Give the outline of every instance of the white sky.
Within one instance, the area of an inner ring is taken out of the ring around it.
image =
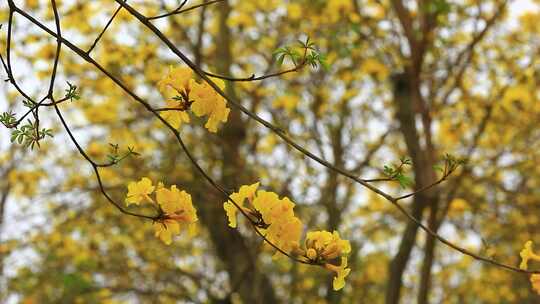
[[[519,16],[529,11],[537,11],[540,7],[531,0],[513,0],[510,9],[510,15],[509,26],[517,26],[517,21]],[[0,149],[5,149],[7,145],[9,145],[8,141],[9,135],[9,131],[4,128],[0,125]],[[18,214],[17,206],[15,206],[13,201],[7,203],[8,207],[7,213],[13,216]],[[6,111],[6,103],[3,94],[0,94],[0,112]],[[2,236],[2,239],[4,239],[12,234],[17,234],[10,230],[12,229],[6,229],[8,230],[3,232],[7,234]],[[0,85],[0,92],[5,90],[6,83],[2,82]],[[25,263],[24,258],[19,262]],[[0,74],[5,75],[4,70]],[[6,225],[6,228],[10,226],[11,225]],[[0,50],[2,53],[5,50]],[[15,299],[9,299],[10,301]],[[20,225],[17,227],[20,228]]]
[[[537,10],[538,6],[537,6],[530,0],[517,0],[513,2],[513,3],[510,7],[511,16],[518,16],[528,11],[532,11]]]

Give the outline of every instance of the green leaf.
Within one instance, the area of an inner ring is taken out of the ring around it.
[[[285,55],[286,54],[283,54],[279,56],[277,60],[277,64],[278,66],[282,66],[284,61]]]
[[[18,130],[15,130],[11,135],[10,139],[11,143],[15,142],[15,141],[17,138],[18,134]]]

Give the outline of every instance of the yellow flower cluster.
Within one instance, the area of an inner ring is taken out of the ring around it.
[[[230,200],[224,203],[224,208],[229,221],[229,227],[237,228],[237,211],[242,210],[258,228],[264,230],[265,236],[268,240],[288,254],[293,254],[302,258],[309,264],[320,265],[336,274],[333,283],[334,290],[339,290],[345,286],[345,278],[351,270],[347,266],[347,256],[351,250],[349,241],[341,239],[338,232],[319,231],[307,232],[305,243],[305,250],[300,248],[299,241],[303,230],[301,221],[294,214],[294,203],[287,197],[281,198],[275,193],[262,190],[258,190],[259,182],[251,185],[242,185],[238,191],[230,195]]]
[[[535,291],[539,294],[540,294],[540,274],[533,274],[532,276],[531,274],[530,281],[532,286]]]
[[[524,248],[520,253],[522,260],[520,264],[520,268],[526,270],[528,267],[528,262],[529,260],[533,260],[540,261],[540,255],[534,253],[532,248],[533,244],[530,240],[525,243]]]
[[[152,184],[152,182],[149,178],[143,177],[140,181],[136,182],[130,182],[128,185],[128,193],[126,197],[125,201],[127,205],[134,204],[139,205],[141,201],[145,200],[149,202],[153,202],[153,200],[148,196],[153,193],[155,188]]]
[[[323,263],[325,268],[336,273],[336,277],[334,277],[333,284],[334,290],[338,290],[344,287],[345,283],[345,277],[350,273],[350,269],[347,266],[347,255],[351,252],[351,247],[349,241],[341,239],[337,230],[332,233],[326,231],[314,231],[309,233],[308,231],[305,242],[305,257],[310,261],[314,263]],[[331,261],[334,261],[341,257],[341,261],[340,265],[336,265]]]
[[[134,204],[139,205],[141,201],[145,201],[149,203],[157,205],[162,214],[154,223],[155,236],[161,239],[167,245],[171,244],[173,236],[180,234],[182,228],[187,227],[192,230],[196,221],[198,220],[196,211],[192,204],[191,195],[184,191],[180,191],[174,184],[168,190],[162,183],[158,183],[157,188],[152,185],[152,181],[148,177],[143,177],[140,181],[128,183],[128,192],[125,201],[127,205]],[[155,191],[155,202],[150,196]]]
[[[540,261],[540,255],[534,253],[532,248],[533,244],[532,241],[527,241],[524,246],[523,250],[521,250],[520,255],[522,260],[520,264],[520,268],[526,270],[528,269],[528,264],[529,260],[538,261]],[[533,274],[530,278],[531,283],[534,290],[539,294],[540,294],[540,274]]]
[[[256,183],[251,185],[245,185],[240,188],[238,192],[233,193],[230,197],[244,212],[250,216],[254,223],[260,228],[264,230],[266,238],[271,242],[284,251],[288,253],[294,249],[299,247],[299,241],[302,231],[302,223],[294,214],[293,209],[295,205],[289,198],[285,197],[282,199],[275,193],[262,190],[257,191],[260,183]],[[229,220],[229,226],[234,228],[238,226],[236,217],[238,209],[231,201],[224,202],[224,208]],[[245,204],[247,198],[249,205]]]
[[[168,73],[163,79],[158,82],[158,89],[166,99],[166,110],[163,116],[173,127],[178,128],[184,123],[190,123],[190,118],[187,111],[190,109],[197,117],[208,116],[208,120],[205,126],[210,132],[217,132],[218,123],[227,121],[230,109],[226,107],[226,100],[221,96],[206,82],[200,83],[196,82],[193,78],[193,74],[192,69],[185,67],[170,68]],[[224,82],[218,79],[213,81],[222,89],[226,88]]]

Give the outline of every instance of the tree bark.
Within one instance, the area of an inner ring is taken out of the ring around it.
[[[328,169],[328,177],[325,185],[323,189],[323,194],[321,197],[320,205],[324,205],[328,216],[327,229],[330,231],[338,230],[342,214],[342,206],[338,204],[338,197],[339,175],[334,171]],[[342,140],[342,133],[349,110],[345,102],[340,108],[340,122],[330,130],[330,134],[332,146],[332,152],[334,165],[338,167],[343,167],[344,163],[343,157],[344,151]],[[331,288],[329,287],[325,298],[327,303],[341,303],[342,296],[342,292],[336,292]],[[333,274],[328,276],[327,282],[327,286],[331,286],[333,281]]]
[[[420,285],[418,295],[417,304],[425,304],[429,303],[429,291],[431,287],[431,272],[432,266],[434,262],[436,244],[437,240],[431,234],[427,234],[425,243],[424,248],[424,259],[422,265],[421,272]],[[437,218],[438,209],[438,204],[433,204],[435,205],[430,206],[430,213],[429,220],[428,224],[429,228],[436,232],[438,231],[439,225]]]
[[[435,180],[435,173],[433,169],[433,159],[432,155],[421,147],[419,133],[416,126],[416,116],[415,105],[420,104],[417,87],[418,81],[415,81],[414,73],[408,72],[393,76],[394,88],[394,105],[396,109],[396,117],[400,124],[400,130],[405,140],[408,153],[413,162],[413,166],[415,183],[415,191],[430,184]],[[412,222],[408,222],[401,239],[398,251],[392,260],[389,267],[389,278],[386,293],[385,303],[390,304],[395,304],[399,303],[402,284],[402,278],[410,257],[413,248],[416,242],[416,237],[418,230],[418,226]],[[426,206],[432,206],[437,204],[438,198],[433,188],[431,190],[419,193],[414,196],[410,212],[417,219],[422,220],[424,210]]]

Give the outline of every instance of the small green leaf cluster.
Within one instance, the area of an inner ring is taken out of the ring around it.
[[[78,87],[69,82],[67,82],[69,88],[64,91],[66,92],[65,97],[66,99],[70,99],[71,103],[74,100],[78,100],[81,98],[79,92],[77,91],[78,89]]]
[[[117,164],[128,157],[133,156],[139,156],[140,154],[134,150],[134,147],[127,147],[128,151],[124,153],[121,154],[119,151],[119,145],[117,144],[109,143],[111,152],[107,155],[108,160],[109,160],[111,165]]]
[[[25,107],[30,108],[34,108],[36,105],[36,103],[30,100],[26,100],[26,99],[22,101],[22,103]]]
[[[443,174],[443,178],[449,175],[457,169],[458,167],[466,164],[466,159],[462,158],[458,158],[450,154],[446,153],[444,157],[444,166],[442,166],[438,165],[434,166],[434,169],[441,172]]]
[[[295,47],[287,46],[281,47],[274,51],[273,55],[275,56],[277,65],[280,66],[282,65],[285,59],[291,60],[296,67],[304,65],[309,65],[313,68],[320,66],[327,71],[330,67],[325,56],[318,51],[314,42],[313,43],[308,36],[305,41],[298,40],[299,48]]]
[[[4,113],[0,114],[0,121],[5,127],[10,128],[14,126],[17,122],[16,118],[14,113],[10,112],[2,112]]]
[[[412,161],[408,158],[402,157],[399,165],[385,165],[383,169],[384,174],[390,179],[399,182],[400,186],[404,188],[412,185],[412,178],[404,174],[406,166],[412,165]]]
[[[30,147],[32,150],[36,144],[39,146],[39,141],[47,137],[53,137],[52,129],[43,128],[39,129],[38,123],[27,120],[26,124],[13,130],[10,139],[12,143],[16,143],[21,144],[26,148]]]

